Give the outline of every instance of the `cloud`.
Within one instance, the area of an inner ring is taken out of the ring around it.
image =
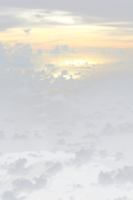
[[[124,157],[124,153],[122,152],[117,152],[114,156],[115,160],[113,161],[117,162],[121,161]]]
[[[24,198],[16,198],[13,192],[11,191],[5,191],[2,195],[2,200],[20,200]]]
[[[38,155],[34,153],[28,153],[27,156],[34,158],[43,158],[43,155],[40,154]]]
[[[34,137],[37,139],[41,139],[44,138],[40,135],[39,134],[37,131],[35,134],[34,132]]]
[[[64,138],[61,138],[60,140],[59,138],[56,144],[57,145],[61,147],[67,146],[66,145],[66,140],[65,142]]]
[[[87,122],[85,126],[85,128],[98,128],[95,126],[94,125],[92,122]]]
[[[78,183],[79,184],[73,184],[73,190],[79,189],[83,189],[84,187],[84,186]]]
[[[123,124],[121,124],[117,126],[118,129],[120,134],[133,134],[133,124],[129,122]]]
[[[98,179],[99,184],[103,185],[104,186],[112,185],[113,184],[118,184],[119,182],[120,186],[122,184],[126,185],[124,184],[129,183],[133,184],[133,166],[124,166],[123,169],[120,169],[108,172],[102,172],[102,170],[99,174]]]
[[[22,160],[21,158],[19,159],[13,163],[12,163],[7,166],[5,164],[5,166],[7,169],[9,174],[14,175],[24,175],[29,173],[30,168],[29,167],[25,167],[25,166],[27,163],[27,159],[23,158]]]
[[[47,184],[47,180],[43,174],[39,177],[33,177],[35,178],[31,181],[27,179],[21,178],[22,179],[17,179],[12,182],[14,192],[19,193],[25,192],[28,193],[32,192],[36,190],[38,190],[44,188],[45,188],[46,184]]]
[[[106,150],[105,148],[104,150],[100,150],[99,153],[99,157],[102,159],[106,159],[108,155],[107,151]]]
[[[44,116],[48,116],[48,114],[46,110],[44,108],[42,111],[38,113],[39,118],[40,117]]]
[[[57,122],[52,125],[52,126],[56,128],[62,127],[63,126],[63,122]]]
[[[54,49],[48,51],[47,49],[45,52],[45,53],[56,54],[60,54],[60,50],[59,45],[56,45]]]
[[[99,111],[94,111],[94,113],[93,114],[89,114],[87,117],[90,121],[90,119],[95,120],[99,120],[97,121],[101,120],[101,119],[106,117],[106,114]]]
[[[91,160],[92,157],[94,152],[93,153],[93,149],[86,149],[88,150],[81,148],[83,149],[81,149],[75,153],[75,161],[74,159],[75,164],[79,165],[83,165],[87,163]]]
[[[98,141],[99,140],[99,136],[94,134],[95,133],[92,133],[88,132],[87,135],[83,135],[82,138],[82,140],[93,141]]]
[[[41,103],[33,103],[31,107],[43,107],[49,105],[49,102],[48,101],[44,101]]]
[[[69,53],[75,53],[74,49],[70,49],[68,45],[59,45],[55,46],[55,48],[51,50],[48,51],[47,49],[45,53],[56,54]]]
[[[123,115],[119,115],[117,118],[117,120],[123,120],[125,117]]]
[[[72,136],[72,132],[67,132],[69,131],[65,130],[61,133],[57,133],[56,136],[59,138],[63,138]]]
[[[0,139],[5,139],[5,136],[2,129],[0,132]]]
[[[28,136],[23,134],[21,135],[20,135],[16,133],[15,135],[14,133],[13,140],[28,140]]]
[[[112,185],[114,182],[115,181],[111,178],[110,173],[107,172],[103,173],[105,172],[100,172],[98,179],[99,184],[105,186]]]
[[[101,132],[101,136],[104,137],[111,137],[115,135],[115,129],[111,123],[109,121],[106,125],[105,123],[105,128],[103,128],[103,130]]]
[[[50,165],[53,165],[45,171],[49,176],[53,176],[60,172],[60,170],[61,172],[63,168],[61,163],[59,162],[55,162],[57,163],[52,163],[54,164],[50,163]],[[47,163],[46,164],[47,166]]]

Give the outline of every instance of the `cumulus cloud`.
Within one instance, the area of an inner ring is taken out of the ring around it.
[[[119,185],[123,184],[125,185],[127,183],[133,184],[133,167],[131,166],[125,166],[121,169],[115,170],[114,171],[104,172],[101,171],[98,177],[98,180],[99,184],[104,185],[102,186],[106,186],[114,184],[121,184]]]
[[[33,191],[38,190],[44,188],[45,188],[46,184],[47,184],[47,180],[43,174],[39,177],[34,177],[34,179],[32,181],[27,179],[21,178],[22,179],[17,179],[12,182],[13,189],[16,193],[20,193],[24,192],[29,193]]]
[[[63,122],[57,122],[52,125],[56,128],[62,127],[63,126]]]
[[[13,135],[12,140],[17,141],[25,141],[29,139],[29,137],[28,136],[23,134],[19,135],[18,133],[14,133],[14,137]]]
[[[124,153],[122,152],[117,152],[114,156],[115,160],[113,161],[117,162],[121,161],[124,157]]]
[[[118,129],[120,135],[131,134],[133,134],[133,123],[127,122],[123,124],[118,124],[116,128]]]
[[[40,154],[38,155],[34,153],[28,153],[27,156],[34,158],[42,158],[44,156]]]
[[[89,114],[87,117],[90,121],[90,119],[95,120],[101,120],[101,119],[106,117],[106,114],[99,111],[95,111],[93,114]]]
[[[84,186],[78,183],[79,184],[73,184],[73,190],[80,189],[84,188]]]
[[[94,141],[98,141],[99,140],[99,136],[94,134],[95,133],[92,133],[88,132],[87,134],[82,136],[82,140]]]
[[[61,138],[60,140],[59,138],[56,144],[58,146],[62,147],[66,146],[67,143],[66,142],[64,139],[65,138]]]
[[[58,45],[56,46],[55,47],[55,48],[51,50],[47,51],[49,50],[46,50],[46,53],[55,54],[68,53],[75,53],[74,49],[69,49],[71,48],[67,45]]]
[[[67,132],[69,131],[65,130],[63,131],[61,132],[63,133],[58,133],[55,135],[59,138],[63,138],[72,136],[72,132]]]
[[[125,117],[123,115],[119,115],[117,118],[117,120],[123,120]]]
[[[49,105],[49,102],[48,101],[44,101],[41,103],[36,103],[36,102],[32,104],[31,108],[32,107],[41,107]]]
[[[39,118],[40,117],[44,116],[48,116],[48,114],[46,110],[44,108],[42,111],[38,113]]]
[[[7,169],[9,174],[14,175],[24,175],[28,173],[29,173],[30,168],[29,167],[25,167],[25,166],[27,163],[27,159],[23,158],[22,160],[21,158],[19,159],[13,163],[12,163],[7,166],[5,164],[5,166]]]
[[[85,126],[85,128],[98,128],[95,126],[94,125],[92,122],[87,122]]]
[[[105,128],[103,128],[103,130],[101,132],[101,136],[104,137],[111,137],[115,135],[115,129],[111,123],[109,121],[106,125],[105,123]]]
[[[56,175],[56,173],[60,172],[63,168],[61,163],[60,162],[54,163],[52,163],[54,164],[50,163],[52,166],[47,169],[46,172],[48,174],[51,176]],[[47,163],[46,164],[47,166]]]
[[[100,150],[99,153],[99,157],[102,159],[106,159],[108,155],[107,151],[106,150],[105,148],[104,150]]]
[[[108,172],[105,172],[105,173],[102,171],[101,171],[98,176],[98,184],[102,186],[102,187],[106,187],[114,184],[114,180]]]
[[[37,131],[35,134],[34,132],[34,137],[38,139],[42,139],[43,137],[40,135],[39,134]]]
[[[5,139],[5,136],[2,129],[0,132],[0,139]]]
[[[91,159],[93,155],[94,152],[92,147],[92,149],[82,149],[84,148],[81,149],[75,153],[76,155],[75,159],[75,163],[78,165],[82,165],[88,163]]]

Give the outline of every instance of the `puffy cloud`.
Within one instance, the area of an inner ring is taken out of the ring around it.
[[[95,111],[93,114],[89,114],[87,117],[90,121],[90,119],[95,120],[101,120],[101,119],[106,117],[106,114],[99,111]]]
[[[16,193],[18,193],[19,191],[19,193],[23,192],[30,193],[30,192],[44,188],[45,188],[46,184],[47,184],[47,180],[43,174],[39,177],[33,177],[35,178],[31,181],[27,179],[21,178],[22,179],[17,179],[12,182],[13,188]]]
[[[38,155],[34,153],[28,153],[27,156],[29,156],[33,158],[42,158],[44,156],[40,154],[41,155]]]
[[[99,140],[99,136],[94,134],[95,133],[92,133],[88,132],[87,135],[83,135],[82,138],[82,140],[94,141],[98,141]]]
[[[92,122],[87,122],[85,126],[85,128],[98,128],[95,126],[94,125]]]
[[[52,125],[56,128],[62,127],[63,126],[63,122],[57,122]]]
[[[117,118],[117,120],[123,120],[125,117],[123,115],[119,115]]]
[[[12,140],[17,141],[25,141],[29,139],[29,137],[28,136],[23,134],[19,135],[18,133],[14,133],[14,137],[13,135]]]
[[[28,135],[32,133],[31,132],[27,130],[23,132],[23,133]]]
[[[46,110],[44,108],[42,111],[38,113],[39,118],[40,117],[44,116],[48,116],[48,114]]]
[[[80,184],[73,184],[73,190],[80,189],[84,188],[84,186]]]
[[[37,131],[35,134],[34,132],[34,137],[38,139],[42,139],[43,137],[40,135],[39,134]]]
[[[66,145],[66,140],[65,142],[64,138],[61,138],[60,140],[59,138],[56,144],[57,145],[61,147],[67,146]]]
[[[133,123],[127,122],[123,124],[118,124],[116,128],[118,129],[120,135],[131,134],[133,134]]]
[[[75,142],[76,143],[71,144],[73,143],[68,143],[67,146],[69,148],[77,148],[81,147],[81,143]]]
[[[59,45],[56,45],[55,48],[50,50],[51,51],[46,50],[45,53],[58,54],[60,54],[60,49]]]
[[[22,160],[21,158],[19,159],[13,163],[9,164],[7,167],[6,165],[4,166],[8,169],[8,173],[12,175],[24,175],[28,173],[30,169],[29,167],[25,167],[25,166],[27,163],[27,159],[23,158]]]
[[[48,101],[44,101],[41,103],[33,103],[31,107],[40,107],[43,106],[41,107],[49,105],[49,102]]]
[[[113,161],[117,162],[121,161],[124,157],[124,153],[122,152],[117,152],[114,156],[115,160]]]
[[[61,163],[59,162],[54,162],[56,163],[50,162],[52,163],[47,163],[44,165],[48,167],[49,165],[49,168],[45,170],[45,173],[49,174],[50,176],[54,176],[58,173],[63,170],[63,167]]]
[[[100,150],[99,152],[99,156],[102,160],[103,159],[107,158],[108,154],[105,148],[104,150]]]
[[[109,121],[106,125],[105,123],[105,128],[103,128],[103,130],[101,132],[101,136],[104,137],[111,137],[115,135],[115,129],[111,123]]]
[[[72,132],[67,132],[69,131],[66,130],[62,131],[62,133],[58,133],[55,135],[59,138],[63,138],[67,137],[72,136]]]
[[[111,111],[118,110],[114,107],[110,108],[108,108],[107,111]]]
[[[128,199],[125,195],[124,197],[120,197],[113,199],[116,200],[128,200]]]
[[[77,167],[81,167],[83,165],[89,164],[87,163],[92,159],[94,152],[92,149],[85,149],[84,148],[80,149],[80,150],[75,152],[75,159],[70,159],[71,164],[76,166]]]
[[[6,140],[6,137],[3,130],[1,130],[0,133],[0,140]]]
[[[21,200],[23,198],[16,198],[13,192],[11,191],[5,191],[2,195],[2,200]]]
[[[104,185],[102,186],[107,186],[113,184],[114,182],[115,181],[111,178],[110,173],[107,172],[103,173],[105,172],[100,172],[98,179],[99,178],[98,180],[99,184]]]
[[[86,120],[86,116],[85,116],[81,114],[80,113],[80,108],[79,108],[77,109],[76,109],[74,113],[71,115],[73,122],[84,122],[82,121]]]
[[[98,177],[98,180],[99,184],[104,185],[102,186],[106,186],[114,184],[121,184],[119,185],[123,184],[125,185],[127,183],[133,184],[133,166],[124,166],[123,169],[113,170],[115,171],[103,172],[101,171]]]

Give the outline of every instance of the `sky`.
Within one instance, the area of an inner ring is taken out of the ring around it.
[[[133,147],[133,95],[132,91],[133,79],[133,1],[129,0],[113,0],[111,1],[99,0],[88,1],[84,0],[51,0],[47,1],[39,0],[0,0],[0,200],[82,200],[132,200],[133,192],[133,161],[132,157]]]

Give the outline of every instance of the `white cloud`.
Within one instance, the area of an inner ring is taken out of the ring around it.
[[[13,176],[24,176],[28,175],[30,170],[33,168],[29,167],[25,167],[25,166],[28,162],[29,161],[25,158],[20,158],[14,162],[9,164],[7,172],[8,175]]]
[[[63,126],[63,122],[57,122],[52,125],[56,128],[62,127]]]
[[[94,141],[94,142],[99,140],[99,137],[96,135],[92,133],[88,132],[87,134],[83,136],[83,139],[89,141]]]
[[[103,159],[107,158],[108,154],[105,148],[104,150],[100,150],[99,152],[99,156],[102,160]]]
[[[115,135],[115,130],[113,126],[109,121],[106,125],[105,123],[105,129],[104,127],[101,133],[101,136],[104,137],[111,137]]]
[[[101,171],[98,176],[98,184],[102,186],[102,187],[106,187],[110,185],[113,185],[114,184],[114,180],[110,175],[108,172],[105,172]]]
[[[61,138],[60,140],[59,138],[56,144],[57,145],[62,147],[66,146],[66,140],[65,142],[64,138]]]
[[[61,162],[55,162],[57,163],[50,162],[45,164],[45,166],[49,169],[46,169],[45,173],[49,174],[50,176],[54,176],[58,173],[63,170],[63,166],[62,166]]]
[[[34,132],[34,137],[38,139],[42,139],[43,137],[40,135],[39,134],[37,131],[35,134]]]
[[[80,150],[75,152],[75,159],[70,159],[70,161],[72,165],[76,165],[76,167],[81,167],[83,165],[89,164],[87,163],[92,159],[94,152],[92,149],[85,149],[83,148],[81,149]]]
[[[28,136],[23,134],[19,135],[18,133],[14,133],[14,137],[13,135],[12,140],[17,141],[25,141],[29,139],[29,137]]]
[[[85,128],[98,128],[95,126],[94,125],[92,122],[87,122],[85,126]]]
[[[55,135],[59,138],[63,138],[72,136],[72,132],[67,132],[69,131],[65,130],[63,131],[61,132],[63,133],[58,133]]]
[[[133,134],[133,123],[127,122],[123,124],[118,124],[116,128],[118,129],[120,135],[131,134]]]
[[[3,130],[1,130],[0,133],[0,140],[6,140],[6,137]]]
[[[44,108],[42,111],[38,113],[39,118],[40,117],[44,116],[48,116],[48,114],[46,110]]]
[[[124,157],[124,153],[122,152],[117,152],[114,156],[115,160],[113,161],[117,162],[121,161]]]

